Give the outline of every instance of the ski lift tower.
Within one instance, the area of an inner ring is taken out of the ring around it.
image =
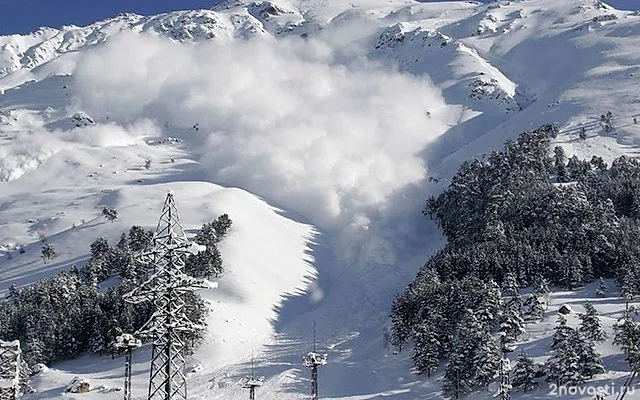
[[[125,300],[132,304],[152,302],[154,311],[148,322],[137,332],[138,336],[152,338],[152,352],[148,396],[148,400],[169,400],[174,399],[187,400],[186,376],[184,372],[185,362],[184,353],[185,337],[205,327],[192,323],[185,313],[184,294],[203,288],[212,288],[203,281],[187,276],[183,271],[187,255],[203,251],[205,247],[188,241],[180,221],[173,194],[169,192],[165,200],[159,221],[150,246],[137,256],[137,261],[150,266],[151,275],[147,280],[125,296]]]
[[[312,385],[311,390],[312,400],[318,400],[318,368],[327,364],[327,354],[320,354],[316,352],[316,345],[315,322],[314,325],[313,351],[308,353],[307,355],[303,357],[303,365],[306,367],[311,369],[312,374],[311,385]]]
[[[0,341],[0,400],[17,400],[19,392],[20,370],[20,359],[21,351],[19,341],[16,340],[11,342]]]
[[[254,361],[252,356],[251,367],[251,376],[247,377],[245,381],[241,387],[249,389],[249,396],[250,400],[255,400],[255,388],[262,386],[264,381],[264,377],[255,377],[254,372]]]
[[[125,379],[124,396],[124,400],[131,400],[131,372],[132,354],[133,350],[137,349],[141,347],[141,341],[130,334],[122,334],[117,337],[114,346],[117,349],[125,352]]]

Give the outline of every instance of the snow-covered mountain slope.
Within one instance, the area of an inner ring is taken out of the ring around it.
[[[154,227],[165,190],[173,189],[187,229],[193,230],[223,211],[229,213],[235,224],[222,249],[228,271],[215,291],[203,293],[212,306],[209,337],[190,363],[203,365],[189,376],[193,398],[241,398],[240,381],[253,348],[259,372],[268,378],[260,397],[299,398],[307,393],[307,372],[300,366],[300,356],[309,349],[312,322],[317,321],[320,346],[329,352],[330,364],[321,371],[321,394],[333,398],[438,398],[440,382],[411,375],[409,355],[385,352],[382,335],[394,293],[400,292],[443,238],[420,214],[425,197],[442,189],[461,162],[500,146],[503,140],[545,123],[556,123],[563,129],[557,141],[581,156],[602,155],[607,159],[623,153],[636,155],[640,128],[633,120],[638,111],[640,15],[607,7],[592,0],[540,0],[487,2],[418,2],[407,0],[281,0],[222,2],[210,10],[185,11],[147,17],[126,14],[85,27],[44,28],[32,34],[0,37],[0,248],[0,290],[32,282],[85,260],[89,243],[101,234],[113,241],[132,224]],[[73,375],[88,375],[96,385],[118,386],[121,361],[89,357],[62,364],[37,379],[38,398],[56,398]],[[543,358],[553,307],[545,323],[531,329],[531,340],[521,345]],[[615,372],[601,379],[624,380],[618,350],[605,347],[605,366]],[[39,261],[39,236],[44,234],[60,253],[46,268]],[[136,354],[135,395],[143,396],[147,352]],[[121,217],[111,225],[99,216],[103,205],[117,208]],[[598,117],[610,109],[617,129],[605,134]],[[84,397],[117,399],[121,393],[98,390]],[[616,313],[619,306],[613,298],[602,302],[601,312]],[[589,295],[559,293],[557,304]],[[581,125],[589,132],[586,141],[577,140]]]

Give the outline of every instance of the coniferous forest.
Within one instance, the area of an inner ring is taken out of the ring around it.
[[[132,226],[128,233],[123,233],[115,246],[110,246],[105,238],[98,238],[90,245],[90,258],[84,266],[61,272],[52,277],[22,288],[11,287],[6,300],[0,303],[0,337],[6,340],[18,340],[22,343],[23,357],[30,366],[38,362],[49,363],[73,358],[88,350],[98,354],[112,354],[116,351],[113,346],[116,336],[123,333],[133,333],[144,325],[153,311],[150,304],[130,305],[122,297],[146,280],[150,272],[145,265],[135,263],[135,256],[147,247],[152,241],[153,233],[138,226]],[[222,258],[216,244],[223,239],[232,222],[226,213],[210,223],[204,224],[194,239],[196,243],[206,246],[206,250],[186,258],[185,273],[198,278],[216,277],[223,272]],[[197,294],[186,293],[186,313],[190,320],[202,326],[206,326],[207,307]],[[204,334],[204,328],[186,342],[192,348]]]
[[[524,323],[539,320],[545,310],[549,284],[573,290],[598,278],[615,278],[625,296],[632,296],[640,291],[640,245],[636,242],[640,234],[640,161],[624,156],[616,159],[609,165],[594,155],[589,161],[566,157],[561,147],[552,148],[551,141],[559,133],[555,126],[547,125],[505,143],[504,148],[483,158],[464,162],[444,192],[427,200],[424,215],[435,220],[447,239],[446,245],[428,260],[405,291],[397,296],[393,304],[391,342],[400,349],[408,343],[413,343],[413,363],[418,372],[429,375],[444,365],[443,392],[448,396],[456,398],[495,379],[501,357],[499,344],[515,342],[523,333]],[[602,371],[602,364],[592,346],[604,338],[593,307],[587,306],[582,329],[575,330],[558,321],[552,356],[546,366],[547,381],[560,383],[579,383]],[[532,361],[522,353],[515,368],[518,372],[515,386],[528,390],[536,386]],[[521,297],[519,288],[533,286],[530,294]],[[566,362],[577,371],[561,367]]]

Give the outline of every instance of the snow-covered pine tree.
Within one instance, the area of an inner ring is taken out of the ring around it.
[[[392,304],[391,318],[392,323],[390,343],[400,351],[402,351],[403,346],[410,339],[413,330],[411,322],[414,310],[411,309],[409,301],[406,300],[406,294],[396,296]]]
[[[506,309],[503,311],[500,324],[500,331],[504,333],[505,335],[504,339],[506,343],[513,343],[526,332],[524,328],[524,321],[521,315],[521,309],[519,306],[517,301],[511,301],[506,305]]]
[[[41,259],[43,260],[43,264],[47,264],[50,260],[54,258],[57,254],[54,248],[50,243],[46,242],[45,242],[42,247],[41,252]]]
[[[516,389],[522,389],[525,393],[539,386],[535,379],[535,365],[533,359],[528,357],[526,353],[522,352],[517,356],[516,364],[512,372],[512,386]]]
[[[36,324],[30,319],[28,319],[25,328],[25,337],[23,349],[23,357],[27,362],[28,365],[32,365],[43,362],[47,362],[45,355],[45,346],[41,339],[38,336]]]
[[[550,292],[548,283],[545,278],[540,277],[536,282],[534,291],[531,293],[536,296],[544,303],[544,311],[546,311],[548,307],[549,295]]]
[[[109,268],[118,273],[123,278],[132,279],[138,274],[134,265],[133,255],[127,235],[123,232],[120,239],[112,253],[110,263],[112,264]]]
[[[129,240],[128,239],[126,233],[123,232],[121,235],[116,247],[118,250],[130,252]]]
[[[109,344],[104,333],[105,328],[108,324],[109,321],[98,304],[94,307],[93,318],[94,318],[92,328],[91,334],[89,338],[89,348],[93,353],[101,355],[108,351],[110,343]]]
[[[633,300],[634,296],[637,292],[637,287],[635,277],[632,271],[629,270],[622,274],[622,278],[620,284],[620,297],[624,300],[627,307],[629,303]]]
[[[102,211],[102,214],[108,221],[113,222],[117,219],[118,215],[117,210],[110,208],[104,207]]]
[[[541,299],[539,295],[534,293],[528,297],[525,306],[525,317],[527,321],[538,321],[542,319],[544,315],[545,309],[545,303]]]
[[[476,366],[480,360],[476,360],[476,356],[480,347],[481,341],[480,337],[484,332],[484,328],[475,316],[473,310],[467,310],[464,315],[460,323],[453,345],[448,364],[445,369],[443,384],[443,392],[445,396],[457,399],[472,389],[475,385],[477,373]]]
[[[605,297],[605,296],[608,292],[608,291],[605,280],[601,277],[600,276],[598,288],[596,290],[595,295],[599,297]]]
[[[229,216],[227,213],[220,215],[217,219],[212,222],[212,226],[215,232],[216,236],[216,240],[219,242],[226,234],[232,225],[232,221]]]
[[[611,111],[607,111],[607,113],[601,115],[601,120],[603,128],[605,132],[611,132],[615,129],[615,125],[613,121],[613,115]]]
[[[446,366],[444,374],[442,391],[445,397],[452,398],[457,400],[461,398],[470,391],[472,390],[472,381],[469,375],[468,361],[465,359],[464,355],[454,353],[451,356]]]
[[[596,308],[589,302],[584,303],[585,312],[579,315],[581,322],[579,329],[579,331],[585,339],[596,342],[603,342],[606,338],[606,334],[600,320]]]
[[[223,272],[222,263],[222,258],[220,253],[215,245],[212,247],[207,246],[207,249],[196,254],[188,257],[185,264],[184,271],[187,274],[193,277],[200,278],[210,278],[213,276],[217,276]]]
[[[546,376],[546,381],[560,385],[578,385],[584,382],[584,378],[580,370],[579,363],[580,358],[577,352],[572,346],[568,338],[558,344],[545,364]]]
[[[502,294],[510,298],[513,297],[520,297],[520,290],[515,276],[512,272],[508,272],[504,278],[502,289]]]
[[[147,231],[140,226],[135,225],[130,228],[128,234],[129,246],[132,252],[136,253],[141,251],[148,246],[152,239],[153,235],[153,231]]]
[[[111,275],[113,269],[117,269],[116,264],[118,260],[114,257],[113,252],[107,241],[104,237],[100,237],[93,242],[90,246],[91,257],[85,268],[87,276],[91,278],[89,281],[95,283],[102,281]]]
[[[576,289],[581,286],[584,277],[583,272],[583,266],[581,260],[575,255],[567,254],[562,260],[561,281],[564,286],[571,290]]]
[[[221,255],[216,245],[224,236],[233,223],[226,213],[210,223],[205,223],[195,237],[194,241],[200,245],[206,246],[205,250],[188,258],[185,267],[185,273],[194,277],[203,277],[208,278],[219,275],[223,272],[222,259]]]
[[[435,372],[438,368],[440,359],[439,352],[440,344],[436,333],[429,324],[421,323],[414,329],[413,338],[414,345],[412,358],[414,366],[420,374],[426,374],[429,378],[432,372]]]
[[[510,377],[511,369],[510,361],[506,356],[501,356],[498,373],[498,390],[493,396],[500,399],[511,399],[510,395],[513,388]]]
[[[475,371],[474,384],[480,386],[485,386],[492,382],[497,378],[500,369],[502,354],[499,346],[495,339],[486,331],[477,332],[476,339],[478,341],[473,362],[473,368]]]
[[[579,332],[574,330],[574,332],[568,340],[568,345],[574,349],[579,356],[578,365],[579,371],[582,376],[582,379],[591,379],[594,375],[604,373],[605,371],[600,356],[595,349],[595,345],[593,341],[585,339]]]
[[[490,280],[486,287],[486,292],[481,305],[478,309],[476,314],[480,322],[484,324],[491,332],[495,329],[499,323],[499,319],[502,311],[502,305],[501,292],[499,286],[494,280]]]
[[[570,337],[574,329],[568,326],[566,318],[562,315],[559,315],[557,321],[556,326],[554,329],[553,340],[551,348],[555,350]]]
[[[613,328],[615,333],[613,343],[621,346],[627,361],[632,369],[640,360],[640,329],[633,316],[630,312],[625,312],[624,316],[615,323]]]
[[[566,158],[564,150],[561,146],[556,146],[554,149],[554,167],[555,169],[557,182],[567,182],[568,174],[566,166]]]

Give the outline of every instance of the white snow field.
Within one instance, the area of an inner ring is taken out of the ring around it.
[[[443,238],[420,212],[428,195],[440,192],[462,161],[501,147],[503,140],[546,123],[555,123],[563,129],[557,141],[580,157],[638,155],[640,127],[632,118],[640,113],[640,14],[615,9],[593,0],[544,0],[480,2],[419,2],[408,0],[228,0],[210,9],[149,16],[126,14],[85,27],[43,28],[29,35],[0,36],[0,295],[12,285],[25,285],[87,260],[90,242],[103,235],[113,243],[132,224],[155,227],[165,193],[173,189],[185,228],[191,233],[220,214],[229,213],[234,225],[221,247],[226,269],[217,289],[202,292],[211,306],[208,337],[189,362],[189,397],[196,399],[240,399],[249,396],[240,386],[255,353],[257,374],[267,379],[256,395],[265,399],[305,398],[309,392],[309,374],[300,359],[311,348],[312,324],[316,321],[319,348],[329,354],[329,364],[320,370],[320,395],[324,398],[361,400],[385,397],[396,399],[440,399],[440,376],[430,379],[412,374],[409,349],[395,355],[385,349],[383,335],[394,294],[402,291]],[[89,355],[57,365],[35,377],[33,399],[69,398],[120,399],[124,359]],[[577,292],[556,292],[545,321],[529,328],[529,338],[517,346],[541,361],[545,359],[558,306],[568,302],[576,310],[596,289],[589,287]],[[620,349],[609,340],[600,347],[608,373],[595,379],[592,385],[621,384],[628,374]],[[134,353],[133,393],[136,398],[145,397],[150,349],[146,347]],[[622,308],[612,282],[610,298],[593,300],[609,332]],[[91,379],[93,390],[86,394],[62,394],[74,376]],[[40,260],[40,235],[45,235],[59,253],[46,267]],[[598,118],[609,110],[614,114],[615,134],[603,132]],[[112,224],[99,215],[104,206],[117,208],[120,217]],[[516,398],[543,399],[552,397],[546,387]],[[586,141],[577,139],[581,125],[588,130]],[[492,398],[487,390],[468,398]],[[593,398],[587,393],[566,398]]]

